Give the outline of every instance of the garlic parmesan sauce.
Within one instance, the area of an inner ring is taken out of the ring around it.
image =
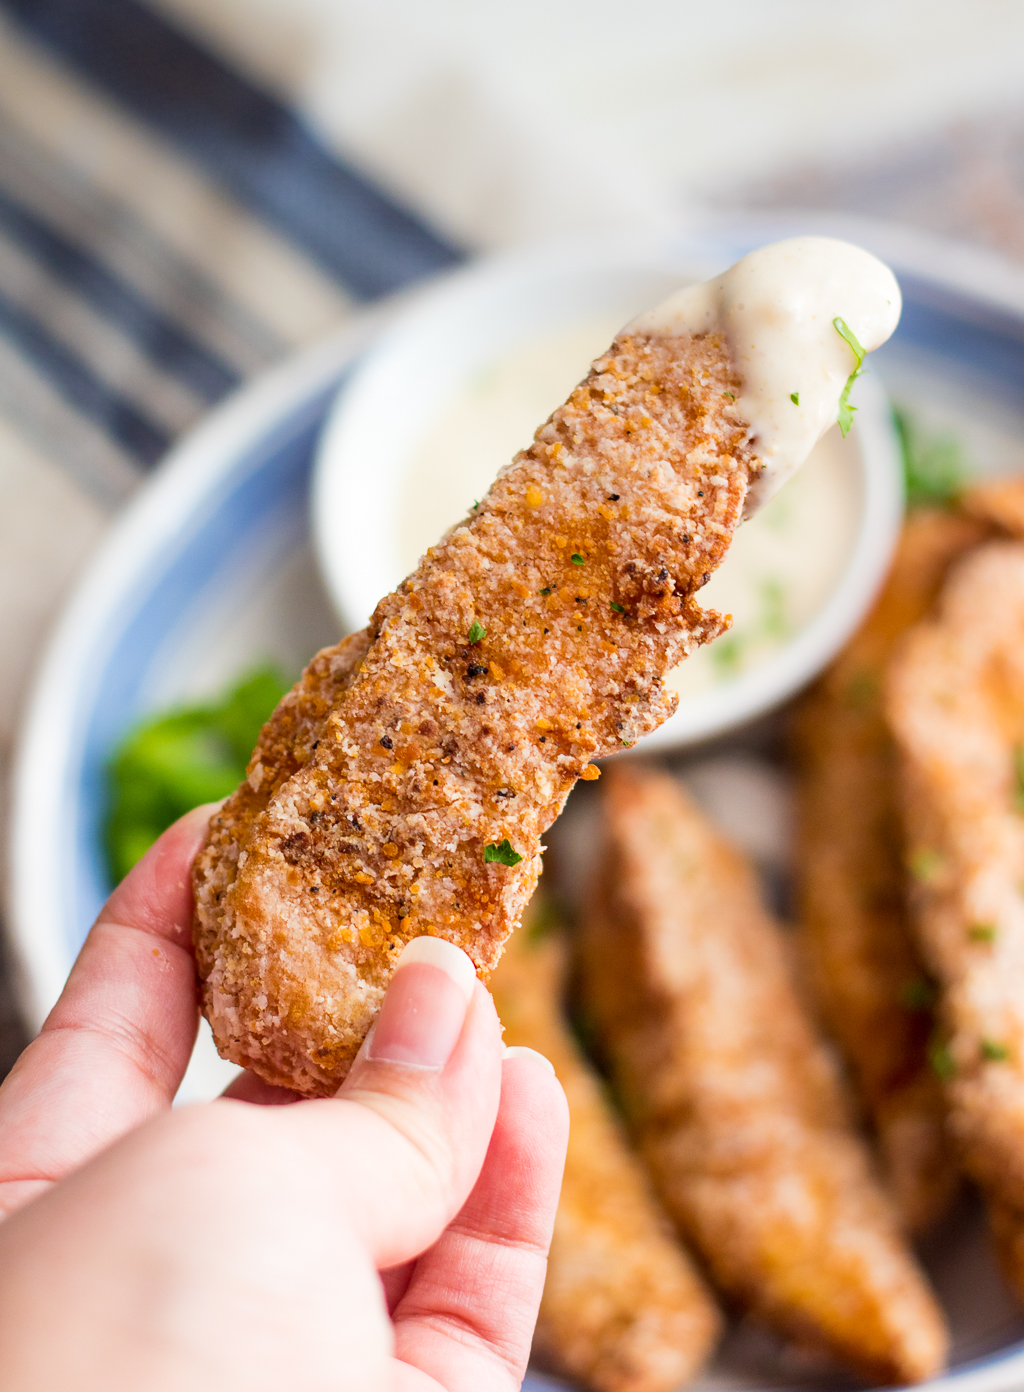
[[[866,353],[878,348],[892,335],[901,314],[901,294],[892,270],[863,249],[838,239],[809,236],[782,241],[753,251],[716,279],[683,288],[658,306],[632,320],[626,329],[642,333],[672,335],[703,332],[724,334],[743,385],[732,411],[750,427],[750,442],[765,466],[748,493],[746,512],[748,517],[777,491],[803,463],[826,429],[835,421],[843,388],[860,361],[849,341],[836,326],[837,318]]]
[[[731,631],[696,654],[668,676],[667,685],[685,698],[730,681],[757,666],[810,622],[824,604],[845,568],[853,547],[862,500],[855,437],[844,441],[836,428],[825,434],[802,469],[737,532],[725,560],[698,596],[700,604],[734,615]],[[398,522],[398,548],[402,574],[410,573],[429,546],[487,490],[500,468],[533,437],[534,429],[585,375],[592,359],[605,350],[622,324],[593,320],[530,343],[486,367],[451,400],[411,457]],[[851,369],[850,361],[840,360],[844,383]]]

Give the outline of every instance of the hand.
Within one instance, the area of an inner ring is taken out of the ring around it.
[[[564,1097],[546,1061],[527,1050],[504,1051],[493,1004],[464,953],[434,938],[406,949],[374,1029],[336,1100],[304,1101],[246,1074],[215,1104],[169,1109],[192,1050],[197,1021],[188,870],[209,813],[203,808],[171,827],[114,893],[91,931],[60,1000],[0,1091],[0,1232],[0,1356],[5,1392],[177,1391],[428,1392],[503,1392],[520,1386],[541,1291],[569,1124]]]

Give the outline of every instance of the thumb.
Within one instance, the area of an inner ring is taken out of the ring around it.
[[[464,1204],[482,1168],[497,1114],[501,1089],[503,1046],[495,1007],[467,955],[446,940],[421,936],[405,946],[377,1019],[335,1101],[282,1109],[281,1124],[311,1134],[303,1138],[310,1144],[328,1146],[340,1170],[341,1191],[353,1196],[351,1219],[379,1270],[412,1259],[434,1243]]]

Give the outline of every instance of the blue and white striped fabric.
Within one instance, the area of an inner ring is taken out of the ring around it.
[[[28,437],[104,506],[113,506],[197,416],[255,370],[342,319],[353,301],[379,295],[452,262],[457,253],[321,146],[291,113],[135,0],[6,0],[0,11],[0,413],[9,427]]]

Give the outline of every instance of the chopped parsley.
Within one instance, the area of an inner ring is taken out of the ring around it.
[[[610,608],[615,612],[619,614],[623,614],[625,612],[623,606],[613,601],[610,604]]]
[[[837,316],[832,322],[836,330],[847,343],[855,355],[856,363],[854,370],[849,376],[840,397],[837,420],[843,437],[847,436],[853,424],[853,413],[857,408],[849,405],[849,396],[853,383],[859,376],[866,351],[843,319]]]
[[[924,977],[917,977],[907,982],[903,987],[900,993],[900,1002],[906,1009],[917,1012],[928,1010],[935,1002],[936,992],[933,984]]]
[[[546,596],[550,595],[552,591],[550,587],[543,587],[539,592],[542,596]]]
[[[580,553],[572,553],[571,560],[574,565],[582,566],[585,563],[584,558]]]
[[[928,1060],[935,1074],[943,1081],[950,1081],[956,1075],[956,1065],[948,1044],[938,1039],[933,1038],[928,1047]]]
[[[723,395],[730,400],[734,402],[736,398],[734,393],[730,391],[726,391]]]
[[[844,693],[845,702],[852,709],[863,712],[869,711],[877,704],[879,693],[879,680],[876,673],[866,670],[862,670],[853,674],[846,686]]]
[[[932,881],[941,871],[944,864],[943,858],[940,853],[932,849],[922,848],[911,854],[908,860],[908,867],[914,878],[924,882]]]
[[[1024,812],[1024,746],[1016,745],[1014,751],[1014,789],[1013,798],[1015,811]]]
[[[523,857],[515,851],[507,837],[497,844],[487,844],[484,849],[484,863],[497,863],[509,867],[513,867],[522,861]]]
[[[968,929],[968,938],[973,942],[990,943],[994,942],[997,936],[997,926],[989,923],[978,923],[971,925]]]
[[[983,1039],[980,1046],[983,1059],[987,1061],[1006,1061],[1010,1056],[1010,1051],[1007,1045],[987,1039]]]
[[[467,640],[470,645],[477,645],[486,635],[487,629],[475,619],[468,633]]]
[[[786,597],[783,585],[776,579],[766,579],[761,586],[762,623],[765,634],[770,637],[781,639],[787,635],[789,628],[786,612]]]
[[[724,675],[733,675],[739,671],[748,641],[743,635],[733,632],[718,639],[711,647],[711,660],[716,669]]]
[[[790,399],[793,404],[799,406],[800,402],[800,395],[799,391],[795,391],[790,394]]]
[[[893,410],[893,421],[901,448],[908,506],[947,504],[962,491],[969,471],[960,443],[954,435],[947,431],[927,435],[902,407]]]

